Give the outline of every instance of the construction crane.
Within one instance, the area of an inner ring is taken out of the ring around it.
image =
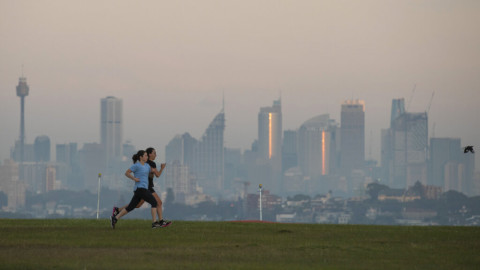
[[[428,104],[426,112],[428,116],[428,114],[430,109],[433,99],[435,93],[433,90],[432,95],[430,99],[429,104]]]

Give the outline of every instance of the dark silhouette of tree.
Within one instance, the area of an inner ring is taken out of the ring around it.
[[[292,201],[304,201],[302,200],[310,201],[311,199],[311,197],[307,195],[302,194],[299,194],[295,195],[292,199]]]
[[[367,192],[371,199],[371,200],[376,201],[378,200],[378,196],[380,192],[384,190],[388,190],[389,188],[388,186],[380,184],[376,182],[374,182],[367,185]]]
[[[457,211],[464,206],[468,204],[468,197],[464,194],[460,192],[454,190],[450,190],[442,194],[440,200],[447,208],[448,212],[453,212]]]
[[[424,195],[424,186],[418,181],[416,181],[414,185],[414,186],[411,187],[410,190],[412,192],[416,195],[420,196],[422,200],[425,196]]]

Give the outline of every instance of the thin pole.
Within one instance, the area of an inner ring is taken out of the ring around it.
[[[101,173],[99,173],[98,176],[98,186],[97,195],[98,193],[97,198],[97,221],[99,218],[99,207],[100,195],[100,191],[101,177]]]
[[[259,184],[259,190],[260,194],[259,199],[260,217],[260,221],[262,221],[262,184]]]

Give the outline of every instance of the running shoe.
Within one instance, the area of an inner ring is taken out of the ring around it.
[[[169,226],[172,222],[167,220],[161,219],[163,220],[159,221],[159,223],[161,227],[165,227]]]
[[[119,213],[120,212],[118,207],[114,207],[113,210],[114,216],[118,215]]]
[[[111,224],[112,229],[115,229],[115,225],[117,222],[118,221],[116,217],[112,215],[110,218]]]
[[[156,221],[157,222],[153,222],[152,225],[152,229],[159,228],[161,228],[162,227],[160,223]]]

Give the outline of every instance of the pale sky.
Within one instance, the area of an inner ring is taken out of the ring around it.
[[[283,129],[296,129],[305,121],[317,115],[327,113],[339,123],[341,102],[346,99],[364,99],[366,106],[366,157],[380,158],[380,130],[389,126],[391,99],[404,97],[410,112],[422,112],[427,110],[431,96],[435,92],[429,113],[430,136],[435,124],[435,137],[460,137],[463,145],[475,145],[480,152],[480,125],[478,104],[480,97],[480,0],[408,0],[254,1],[84,1],[38,1],[0,0],[0,160],[8,158],[10,149],[19,136],[20,100],[16,95],[15,88],[22,73],[22,65],[30,87],[30,94],[26,99],[26,143],[32,143],[37,135],[50,136],[53,151],[56,143],[78,142],[80,147],[84,142],[100,142],[100,99],[111,95],[124,100],[124,139],[130,139],[137,148],[156,147],[160,154],[158,161],[162,161],[165,146],[175,135],[187,132],[199,139],[212,119],[222,109],[222,93],[225,97],[226,129],[226,147],[248,149],[257,137],[257,115],[261,107],[269,105],[282,94]]]

